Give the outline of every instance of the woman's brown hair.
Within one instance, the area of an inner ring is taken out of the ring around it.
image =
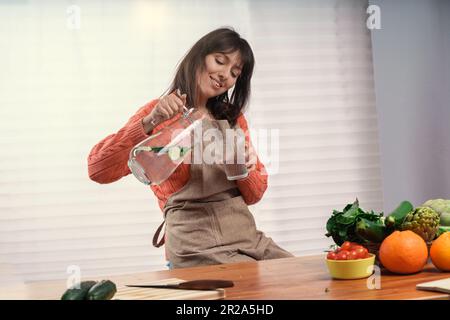
[[[227,92],[215,97],[210,98],[207,102],[206,106],[213,116],[217,119],[227,119],[231,126],[235,126],[239,114],[248,103],[251,89],[251,79],[254,67],[254,56],[251,48],[247,41],[241,37],[237,32],[230,28],[221,28],[208,33],[195,43],[179,64],[174,79],[167,92],[172,92],[177,89],[180,89],[182,93],[187,93],[187,106],[195,106],[195,97],[197,97],[197,88],[196,75],[198,70],[202,70],[205,66],[205,57],[209,54],[217,52],[226,53],[231,53],[239,51],[242,63],[242,70],[236,81],[236,82],[230,98]]]

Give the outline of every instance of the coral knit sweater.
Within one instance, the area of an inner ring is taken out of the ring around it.
[[[142,119],[151,112],[158,102],[158,100],[153,100],[140,108],[117,133],[107,136],[93,147],[88,157],[88,171],[90,179],[96,182],[103,184],[114,182],[131,173],[127,164],[130,151],[135,145],[148,137],[143,128]],[[258,158],[255,170],[252,170],[246,178],[236,181],[237,186],[241,193],[245,202],[249,205],[256,203],[261,199],[267,187],[267,174],[264,166]],[[184,186],[190,178],[190,164],[183,162],[173,173],[169,178],[159,185],[151,185],[152,190],[156,196],[162,211],[169,197]],[[241,129],[245,132],[247,141],[250,141],[247,122],[242,112],[238,118],[238,123]],[[179,114],[174,117],[158,125],[152,130],[152,134],[164,127],[177,120],[182,114]]]

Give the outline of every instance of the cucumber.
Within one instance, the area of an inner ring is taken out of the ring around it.
[[[396,222],[395,218],[391,216],[390,216],[386,217],[386,218],[384,222],[386,227],[391,228],[393,228],[395,226],[395,222]]]
[[[441,226],[443,225],[439,226],[438,230],[436,234],[436,237],[434,238],[438,238],[441,235],[446,232],[450,232],[450,226]]]
[[[171,160],[174,161],[178,160],[181,156],[181,148],[177,146],[173,146],[175,147],[171,147],[168,151],[168,155]]]
[[[95,281],[84,281],[74,286],[65,291],[66,292],[62,295],[61,300],[85,300],[89,291],[97,282]],[[78,287],[79,286],[78,290],[76,287]]]
[[[412,204],[408,201],[402,201],[395,210],[391,212],[388,216],[389,220],[392,221],[392,218],[395,219],[395,223],[394,223],[393,227],[398,228],[403,222],[408,213],[414,210],[414,208]]]
[[[116,285],[114,283],[109,280],[103,280],[91,287],[87,295],[87,299],[90,300],[109,300],[114,296],[117,291]]]
[[[376,243],[381,243],[388,234],[387,229],[383,222],[379,220],[377,221],[371,221],[364,218],[360,218],[355,227],[355,234],[363,240]]]
[[[182,147],[181,150],[181,156],[183,156],[187,154],[190,150],[192,148],[188,147]]]

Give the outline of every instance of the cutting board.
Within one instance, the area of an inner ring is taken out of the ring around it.
[[[113,299],[124,300],[216,300],[225,298],[225,289],[207,290],[189,290],[171,289],[149,288],[138,288],[122,286],[117,288],[117,292]],[[145,283],[137,283],[140,285],[149,285],[153,284],[157,285],[172,284],[177,284],[186,280],[171,278],[158,281]]]
[[[416,285],[416,288],[420,290],[433,291],[443,292],[449,294],[450,294],[450,278],[445,278],[447,279],[442,279],[440,280],[422,283]]]

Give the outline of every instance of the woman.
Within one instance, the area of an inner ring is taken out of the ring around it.
[[[173,81],[166,95],[143,106],[128,122],[122,129],[99,142],[92,150],[88,159],[89,177],[98,183],[111,183],[130,173],[127,163],[129,153],[132,147],[149,136],[178,119],[184,105],[193,106],[207,113],[209,117],[225,123],[232,128],[241,128],[246,134],[245,161],[249,173],[246,178],[235,181],[228,180],[224,172],[224,165],[190,164],[182,163],[170,177],[160,185],[151,186],[164,213],[166,226],[165,236],[158,242],[158,236],[164,223],[157,230],[152,243],[157,247],[166,244],[166,256],[173,267],[177,268],[213,264],[291,257],[294,256],[276,245],[273,240],[256,229],[255,221],[247,206],[259,201],[267,187],[267,176],[264,166],[259,160],[251,146],[247,123],[242,111],[249,99],[250,85],[254,64],[254,57],[251,49],[246,40],[233,30],[226,28],[221,28],[207,34],[195,44],[180,63]],[[231,97],[227,94],[233,86]],[[184,95],[175,94],[179,89]]]

